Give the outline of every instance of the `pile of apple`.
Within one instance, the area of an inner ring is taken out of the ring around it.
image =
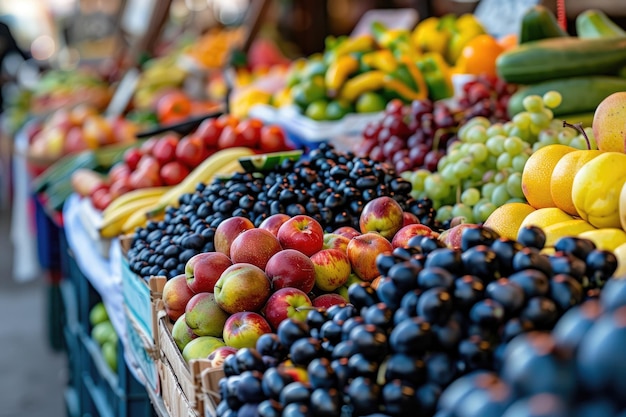
[[[36,158],[44,158],[48,160],[54,160],[66,155],[89,149],[94,149],[105,146],[120,143],[131,143],[136,140],[135,135],[138,128],[136,124],[121,117],[104,117],[95,107],[88,105],[82,105],[69,109],[63,108],[56,111],[48,118],[29,132],[29,146],[28,150],[29,156]]]
[[[360,220],[359,231],[352,227],[341,227],[331,232],[325,232],[316,220],[306,215],[289,216],[285,214],[273,214],[257,227],[244,217],[232,217],[220,222],[215,233],[215,251],[197,254],[186,263],[185,273],[168,280],[163,291],[163,300],[166,313],[173,323],[172,336],[186,360],[208,357],[214,366],[219,366],[225,357],[241,348],[254,347],[258,338],[263,334],[275,332],[282,321],[288,318],[304,321],[310,310],[348,303],[348,287],[355,282],[372,282],[379,279],[380,273],[376,264],[376,257],[382,253],[391,253],[395,247],[405,247],[413,236],[438,236],[436,232],[424,225],[415,222],[414,217],[406,215],[399,204],[390,197],[383,196],[372,200],[364,207]]]
[[[179,183],[196,167],[209,156],[221,149],[242,146],[257,150],[261,153],[277,152],[291,149],[281,128],[276,125],[266,125],[257,119],[240,120],[230,115],[223,115],[216,118],[205,119],[193,132],[183,136],[171,132],[149,138],[141,146],[129,148],[124,154],[123,160],[112,167],[108,174],[108,178],[103,178],[102,183],[91,187],[94,191],[90,196],[92,203],[96,209],[102,210],[117,197],[131,190],[159,186],[171,186]]]

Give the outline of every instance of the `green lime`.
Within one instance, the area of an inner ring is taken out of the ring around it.
[[[101,302],[94,305],[90,311],[89,316],[90,325],[94,326],[102,322],[110,320],[109,318],[104,304]]]
[[[306,116],[314,120],[325,120],[326,114],[327,102],[323,100],[318,100],[310,103],[307,107],[305,113]]]
[[[339,100],[334,100],[330,101],[326,107],[326,120],[339,120],[347,114],[352,112],[352,108],[351,104],[347,101],[342,99],[337,99]]]
[[[110,321],[105,321],[98,324],[92,327],[91,336],[98,345],[102,346],[106,341],[113,340],[116,335],[114,327]]]
[[[381,95],[373,92],[366,92],[361,95],[357,100],[355,107],[358,113],[363,113],[378,112],[384,110],[386,106],[387,102]]]
[[[300,83],[292,88],[292,97],[295,103],[304,108],[315,101],[324,100],[326,99],[326,91],[325,82],[323,76],[316,76],[304,80]]]

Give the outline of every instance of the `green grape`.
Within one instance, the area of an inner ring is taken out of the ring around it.
[[[491,124],[490,120],[488,118],[481,116],[477,116],[472,118],[465,123],[469,125],[469,127],[477,125],[480,125],[486,128],[487,128],[492,125]]]
[[[481,183],[483,178],[484,172],[484,166],[476,166],[472,169],[472,173],[470,175],[469,179],[477,183]]]
[[[552,129],[545,129],[540,131],[538,137],[538,141],[544,146],[555,144],[559,144],[558,137],[558,132]]]
[[[456,162],[461,159],[464,155],[464,154],[460,148],[452,150],[448,150],[447,155],[446,155],[441,159],[446,158],[446,161],[452,163]]]
[[[487,170],[494,169],[496,169],[497,163],[497,156],[492,154],[490,154],[484,164]]]
[[[454,172],[458,178],[466,178],[471,175],[474,165],[472,159],[467,157],[465,157],[460,160],[454,164]]]
[[[497,206],[490,201],[486,200],[482,201],[482,199],[478,204],[473,207],[473,213],[475,221],[480,222],[485,222],[490,215],[496,210]]]
[[[497,185],[493,192],[491,197],[491,201],[495,206],[499,207],[505,204],[508,199],[511,198],[507,190],[507,183],[502,183]]]
[[[567,145],[579,150],[587,150],[588,148],[587,142],[584,137],[580,135],[571,139]]]
[[[557,91],[548,91],[543,95],[542,100],[545,106],[551,108],[555,108],[559,106],[561,104],[562,100],[562,95]]]
[[[444,156],[440,158],[437,164],[437,171],[441,171],[445,166],[450,165],[450,161],[448,155],[444,155]]]
[[[509,195],[515,198],[525,198],[522,189],[522,174],[519,172],[515,172],[510,174],[506,181],[507,189]]]
[[[486,143],[486,146],[490,153],[494,155],[499,155],[504,152],[504,143],[507,137],[503,135],[497,135],[489,138]]]
[[[480,191],[476,188],[467,188],[462,192],[461,197],[461,202],[466,205],[468,206],[472,206],[476,204],[480,199],[481,195]]]
[[[481,189],[481,193],[483,197],[487,199],[491,199],[491,197],[495,188],[496,188],[497,184],[491,182],[488,183],[484,184]]]
[[[430,173],[428,170],[424,169],[419,169],[417,170],[412,172],[410,181],[411,181],[413,191],[414,190],[423,191],[424,189],[424,180]]]
[[[487,158],[489,154],[489,151],[485,144],[481,143],[474,143],[469,146],[468,150],[468,154],[473,158],[476,163],[483,163]]]
[[[551,118],[547,115],[545,111],[537,113],[532,113],[530,117],[532,122],[530,127],[532,132],[534,133],[533,128],[536,130],[538,128],[537,133],[542,129],[548,128],[550,124]]]
[[[524,141],[518,137],[512,136],[506,139],[504,143],[504,148],[506,152],[512,156],[514,156],[522,153],[524,149]]]
[[[509,136],[511,131],[516,127],[514,123],[510,121],[506,122],[505,122],[503,126],[504,132],[504,136]]]
[[[533,152],[535,152],[545,146],[548,146],[546,145],[545,145],[541,142],[537,141],[539,142],[534,143],[532,147]]]
[[[557,139],[559,144],[565,145],[569,145],[570,141],[577,136],[575,132],[573,130],[569,129],[564,129],[560,131],[559,131],[557,135]]]
[[[520,112],[513,117],[512,121],[515,125],[521,129],[525,129],[529,128],[531,122],[530,113],[526,112]]]
[[[464,141],[468,143],[485,143],[488,138],[487,131],[486,127],[482,125],[477,124],[470,127],[467,131]]]
[[[438,208],[436,213],[435,220],[442,222],[449,220],[453,217],[452,214],[453,206],[451,205],[443,205]]]
[[[523,172],[524,167],[529,157],[530,156],[526,153],[522,153],[522,154],[517,155],[513,158],[512,163],[512,167],[515,172]]]
[[[498,172],[494,175],[493,182],[499,185],[505,182],[508,176],[508,172],[504,170],[502,170]]]
[[[528,203],[526,199],[524,198],[513,197],[506,201],[506,203]]]
[[[439,175],[440,173],[441,177],[445,182],[447,184],[451,186],[459,183],[459,178],[456,173],[454,167],[454,165],[446,165],[443,169],[439,170]]]
[[[505,131],[502,123],[495,123],[486,129],[486,133],[488,137],[492,137],[498,135],[505,135]]]
[[[526,141],[530,141],[532,136],[532,134],[530,130],[530,128],[522,129],[521,129],[517,126],[512,126],[514,127],[509,130],[508,135],[510,137],[515,137],[520,138],[520,140]]]
[[[512,158],[511,154],[507,153],[503,153],[498,156],[497,160],[497,164],[496,166],[498,170],[503,170],[503,169],[512,167]]]
[[[462,147],[463,142],[457,140],[450,143],[447,148],[447,153],[460,149],[461,145]]]
[[[526,111],[531,112],[540,112],[544,107],[544,103],[542,97],[538,95],[529,95],[524,98],[522,103]]]
[[[452,190],[450,186],[444,180],[439,173],[434,173],[425,178],[424,183],[424,189],[428,196],[430,198],[434,200],[437,199],[441,200],[449,196]]]
[[[469,206],[462,203],[458,203],[453,206],[452,211],[452,217],[464,217],[466,222],[472,223],[474,222],[472,208]]]

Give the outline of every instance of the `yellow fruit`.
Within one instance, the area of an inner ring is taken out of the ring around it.
[[[525,218],[530,214],[536,210],[533,207],[525,203],[506,203],[495,210],[487,219],[483,225],[493,230],[503,237],[511,239],[517,239],[518,229]]]
[[[621,191],[626,179],[626,154],[615,152],[605,152],[585,164],[575,175],[572,190],[572,199],[579,216],[598,228],[621,227],[619,207]]]
[[[626,230],[626,182],[622,187],[619,198],[618,211],[619,211],[620,221],[622,229]]]
[[[617,258],[618,262],[618,266],[617,270],[613,274],[614,277],[626,277],[626,243],[623,243],[614,249],[613,252]]]
[[[561,222],[545,227],[543,230],[546,235],[546,240],[545,247],[553,247],[557,241],[563,237],[570,236],[577,236],[584,232],[595,230],[595,228],[587,222],[581,219],[574,219],[562,222]]]
[[[579,150],[567,154],[562,157],[556,165],[552,173],[550,184],[550,190],[554,204],[565,212],[572,215],[578,215],[572,199],[572,189],[574,177],[583,165],[602,153],[600,150]]]
[[[625,152],[626,144],[625,145],[626,133],[626,92],[616,92],[605,98],[596,108],[592,124],[593,133],[599,149],[605,151]]]
[[[544,229],[547,227],[561,222],[573,220],[574,218],[559,208],[553,207],[549,207],[545,208],[537,209],[534,212],[525,217],[519,228],[532,225]]]
[[[558,144],[554,144],[540,148],[529,157],[524,167],[522,175],[522,190],[526,199],[530,205],[537,209],[548,207],[555,207],[555,203],[550,192],[546,189],[550,184],[553,171],[556,165],[563,156],[577,149],[564,145]]]
[[[612,251],[622,244],[626,243],[626,232],[620,228],[602,228],[578,234],[580,238],[585,238],[593,241],[598,249]]]

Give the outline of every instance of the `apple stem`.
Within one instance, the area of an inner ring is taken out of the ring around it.
[[[564,120],[563,123],[563,127],[569,127],[574,129],[578,131],[582,134],[586,141],[587,146],[587,150],[591,150],[591,143],[585,131],[581,122],[575,123],[576,124],[571,124]]]

